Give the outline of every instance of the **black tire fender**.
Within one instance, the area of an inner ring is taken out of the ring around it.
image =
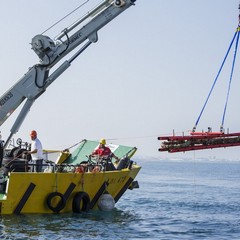
[[[80,213],[84,211],[85,212],[89,211],[90,207],[90,200],[89,195],[85,192],[80,192],[76,193],[73,199],[72,206],[72,211],[76,213]]]
[[[49,209],[56,213],[60,212],[66,205],[66,200],[63,194],[62,194],[58,192],[54,192],[50,193],[47,197],[47,205]],[[60,199],[57,204],[55,204],[54,206],[53,201],[54,197],[55,199],[60,198]]]

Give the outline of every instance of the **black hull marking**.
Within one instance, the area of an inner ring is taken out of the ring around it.
[[[132,182],[133,180],[133,178],[129,178],[125,185],[123,187],[119,192],[114,199],[115,201],[116,204],[120,198],[121,198],[124,193],[128,188]]]
[[[98,191],[90,203],[90,209],[92,209],[100,197],[104,192],[105,191],[107,186],[108,186],[108,183],[106,182],[104,182],[101,187],[100,187]]]
[[[36,186],[34,183],[30,183],[29,187],[28,187],[23,196],[19,202],[15,210],[14,209],[14,214],[19,214],[26,203],[31,194]]]

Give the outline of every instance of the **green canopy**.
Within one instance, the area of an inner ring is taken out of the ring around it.
[[[89,156],[99,144],[99,143],[100,142],[96,141],[83,140],[80,144],[73,152],[64,162],[64,163],[68,164],[72,164],[72,163],[76,164],[80,164],[81,162],[86,161],[88,160],[87,156]],[[130,158],[133,156],[137,149],[136,147],[132,147],[119,145],[112,144],[108,144],[105,146],[108,146],[115,155],[120,158],[128,157]]]

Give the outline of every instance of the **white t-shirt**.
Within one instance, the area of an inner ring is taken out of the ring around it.
[[[37,152],[36,153],[32,153],[31,156],[32,156],[32,160],[44,159],[43,158],[43,154],[42,145],[39,139],[37,137],[36,139],[32,141],[31,146],[31,151],[35,150],[36,148],[37,150]]]

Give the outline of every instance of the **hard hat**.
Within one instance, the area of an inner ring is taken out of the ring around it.
[[[33,130],[30,132],[30,136],[35,137],[37,136],[37,132],[34,130]]]
[[[102,138],[99,143],[105,145],[106,144],[106,140]]]

